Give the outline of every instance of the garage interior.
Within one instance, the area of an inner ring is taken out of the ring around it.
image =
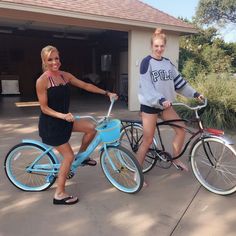
[[[61,70],[68,71],[81,80],[92,83],[104,89],[116,92],[122,96],[128,96],[128,32],[110,30],[93,28],[70,26],[29,21],[12,20],[0,19],[0,78],[1,82],[0,91],[1,96],[15,95],[19,96],[21,100],[28,101],[36,100],[35,82],[42,72],[40,55],[41,49],[47,45],[52,45],[57,47],[59,51],[62,64]],[[71,95],[78,95],[85,92],[73,87]]]

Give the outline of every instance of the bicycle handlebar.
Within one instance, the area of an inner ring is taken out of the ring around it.
[[[92,116],[75,116],[75,119],[87,118],[91,119],[97,124],[99,124],[103,122],[103,121],[108,119],[110,115],[112,108],[115,102],[115,99],[113,98],[111,98],[111,102],[108,110],[107,115],[102,118],[98,120],[94,117]]]
[[[207,106],[207,98],[204,99],[204,104],[202,105],[198,105],[194,107],[192,107],[184,103],[172,103],[172,106],[183,106],[191,110],[192,110],[196,111],[201,109]]]

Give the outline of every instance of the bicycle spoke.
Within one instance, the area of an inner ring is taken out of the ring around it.
[[[132,193],[138,192],[141,188],[143,183],[143,178],[141,168],[136,160],[130,152],[123,147],[120,146],[116,147],[108,147],[106,151],[101,154],[101,166],[104,173],[108,179],[115,187],[123,192]],[[135,180],[135,176],[138,178]]]
[[[11,182],[17,187],[23,190],[28,191],[41,191],[46,189],[50,187],[55,181],[55,177],[52,177],[49,183],[47,177],[51,171],[53,172],[53,160],[51,156],[45,152],[43,148],[34,144],[21,143],[12,148],[6,157],[5,162],[5,170],[8,177]],[[43,169],[45,166],[50,167],[45,170]]]
[[[134,124],[126,126],[121,132],[121,134],[120,141],[122,146],[123,146],[132,152],[135,156],[138,150],[143,141],[143,133],[142,126],[134,123]],[[157,161],[156,154],[155,155],[156,150],[155,139],[151,147],[151,150],[154,150],[153,153],[150,151],[146,154],[145,160],[143,164],[143,173],[145,173],[151,170],[155,165]]]
[[[221,139],[208,137],[204,141],[204,145],[202,141],[198,142],[193,149],[191,155],[191,162],[192,168],[196,177],[202,185],[210,191],[219,194],[225,195],[230,194],[236,191],[236,153],[234,149],[230,145],[226,145]],[[208,147],[208,152],[204,146]]]

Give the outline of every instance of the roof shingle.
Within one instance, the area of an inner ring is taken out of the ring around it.
[[[107,17],[111,17],[130,20],[139,21],[150,23],[161,24],[181,27],[188,28],[195,28],[190,24],[188,24],[146,4],[138,0],[75,0],[2,0],[1,2],[13,3],[18,4],[32,6],[43,7],[53,9],[69,11]]]

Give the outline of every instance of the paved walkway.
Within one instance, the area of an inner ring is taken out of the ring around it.
[[[156,235],[165,236],[171,235],[176,236],[210,236],[235,235],[236,229],[235,221],[236,215],[235,207],[236,203],[235,194],[225,197],[212,194],[201,187],[194,177],[191,171],[187,173],[178,171],[174,168],[166,170],[157,167],[144,176],[150,185],[142,190],[137,194],[133,195],[125,194],[113,188],[104,176],[99,165],[95,167],[86,167],[80,168],[78,173],[67,183],[67,189],[70,193],[79,195],[80,202],[73,206],[53,206],[52,201],[55,186],[46,191],[38,193],[32,193],[20,191],[10,184],[4,173],[4,159],[9,149],[23,138],[33,138],[38,139],[37,127],[39,107],[15,107],[16,97],[0,99],[0,167],[0,236],[39,236],[43,235],[60,236],[137,236],[152,236]],[[88,110],[93,111],[92,115],[102,115],[109,105],[108,101],[100,97],[94,100],[88,99],[81,101],[73,101],[72,108],[73,113],[80,109],[80,114],[88,114]],[[124,103],[118,102],[115,106],[113,112],[114,117],[134,118],[138,117],[138,112],[128,112]],[[80,135],[73,135],[71,142],[76,151],[80,140]],[[99,161],[97,152],[92,157]]]

